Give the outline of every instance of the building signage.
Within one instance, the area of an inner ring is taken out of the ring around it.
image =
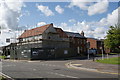
[[[38,52],[37,51],[33,51],[32,54],[33,55],[38,55]]]

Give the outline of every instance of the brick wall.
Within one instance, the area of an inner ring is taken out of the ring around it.
[[[97,40],[95,40],[91,38],[87,38],[87,41],[90,42],[90,49],[93,48],[97,49]]]

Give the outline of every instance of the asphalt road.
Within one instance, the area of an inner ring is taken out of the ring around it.
[[[65,66],[65,62],[66,63],[70,62],[70,60],[61,60],[59,61],[32,61],[34,62],[28,61],[30,62],[26,61],[2,61],[2,73],[3,73],[13,78],[118,78],[118,75],[113,74],[109,74],[94,72],[89,71],[79,70],[68,68]]]

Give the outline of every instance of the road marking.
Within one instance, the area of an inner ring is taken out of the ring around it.
[[[0,72],[0,74],[7,78],[14,80],[15,79],[13,79],[9,76],[5,74]]]
[[[46,66],[58,67],[63,67],[59,65],[58,65],[46,64],[40,64]]]
[[[77,66],[81,66],[83,64],[71,64]]]
[[[77,77],[71,76],[58,73],[50,72],[47,73],[57,75],[70,78],[79,78]]]
[[[73,66],[71,63],[73,62],[70,62],[65,64],[67,68],[70,68],[80,70],[85,70],[89,71],[102,73],[111,74],[115,74],[120,75],[119,73],[107,72],[100,71],[96,69],[90,69],[82,67],[78,67],[80,68]]]
[[[42,62],[40,61],[27,61],[30,62]]]

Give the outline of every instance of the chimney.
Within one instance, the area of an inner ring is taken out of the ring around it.
[[[53,23],[49,24],[53,26]]]
[[[27,30],[24,30],[25,33]]]
[[[84,36],[84,32],[82,30],[81,35]]]

